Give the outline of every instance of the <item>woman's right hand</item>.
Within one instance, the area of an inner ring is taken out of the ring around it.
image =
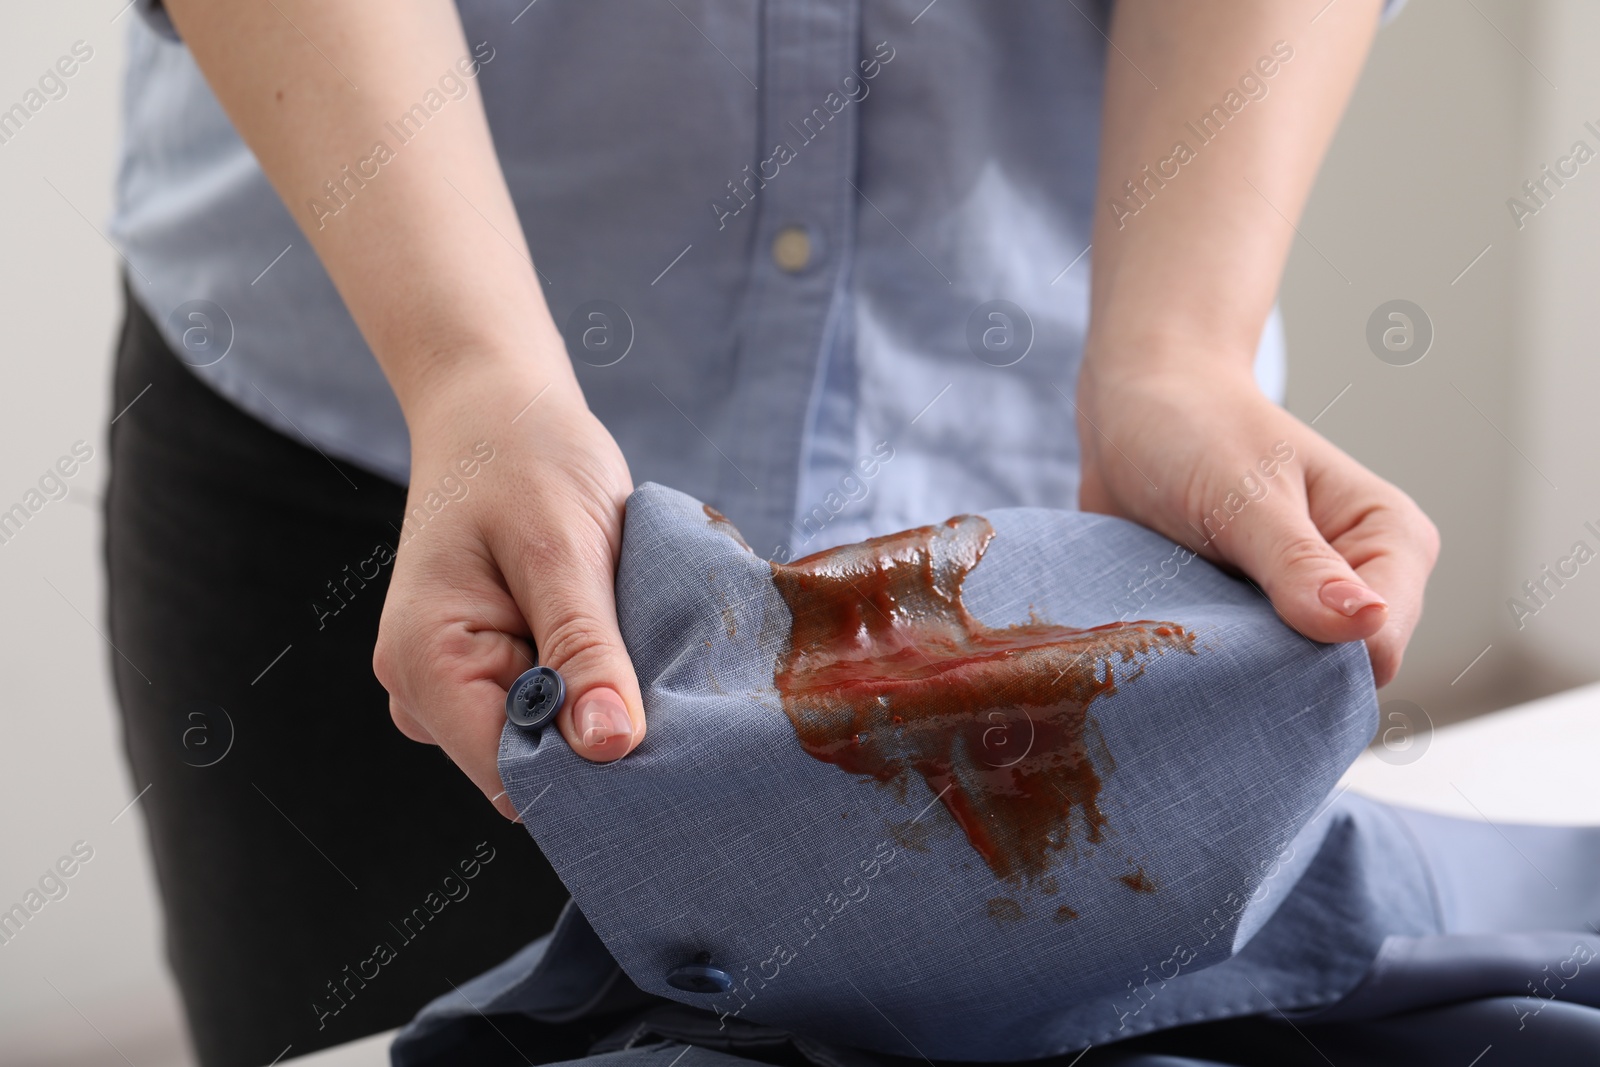
[[[507,816],[514,816],[495,767],[507,688],[535,657],[563,673],[569,697],[558,727],[578,753],[595,760],[619,759],[639,742],[645,727],[638,685],[619,635],[612,587],[630,475],[615,442],[586,407],[549,309],[493,146],[476,80],[495,54],[488,41],[468,44],[453,0],[380,5],[349,0],[282,0],[260,5],[210,0],[164,0],[167,9],[209,84],[322,262],[394,390],[411,433],[412,463],[407,515],[373,660],[397,724],[409,737],[440,745]],[[465,89],[427,120],[426,134],[393,146],[380,171],[334,199],[335,177],[374,153],[374,137],[445,75]]]
[[[592,761],[614,761],[631,751],[644,736],[645,723],[639,687],[619,631],[613,590],[625,505],[632,483],[624,457],[608,432],[587,408],[569,372],[550,382],[525,369],[477,361],[462,364],[406,411],[412,435],[412,476],[405,523],[374,655],[374,671],[388,692],[394,723],[412,740],[440,745],[507,818],[519,818],[497,774],[497,754],[508,687],[536,661],[561,672],[568,697],[556,723],[573,750]]]

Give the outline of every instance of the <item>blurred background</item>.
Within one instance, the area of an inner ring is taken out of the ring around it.
[[[1429,590],[1428,613],[1385,700],[1408,700],[1438,726],[1600,679],[1600,562],[1531,601],[1524,590],[1583,539],[1600,548],[1600,477],[1594,320],[1600,264],[1600,159],[1557,184],[1542,175],[1581,140],[1600,151],[1600,70],[1590,54],[1600,35],[1600,6],[1581,0],[1414,0],[1380,38],[1300,227],[1282,296],[1290,349],[1289,404],[1296,414],[1416,498],[1442,530],[1445,548]],[[107,672],[112,650],[104,639],[99,506],[104,476],[110,352],[116,328],[119,258],[104,236],[112,183],[123,31],[133,14],[118,0],[71,3],[10,6],[0,38],[0,106],[8,106],[78,40],[94,49],[61,99],[51,101],[0,149],[0,320],[8,359],[0,404],[0,511],[14,503],[78,440],[94,450],[61,499],[50,503],[0,553],[0,906],[9,906],[79,840],[94,850],[61,899],[50,902],[0,953],[0,1063],[185,1065],[178,1004],[163,965],[138,792],[124,765]],[[1392,333],[1396,351],[1368,341],[1392,326],[1390,301],[1406,301],[1412,341]],[[1537,201],[1522,186],[1544,181]]]

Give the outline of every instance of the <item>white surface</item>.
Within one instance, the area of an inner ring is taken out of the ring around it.
[[[277,1067],[352,1067],[389,1067],[388,1047],[397,1031],[387,1031],[368,1038],[302,1057],[296,1057],[280,1061]]]
[[[1600,687],[1598,683],[1434,731],[1421,755],[1407,765],[1393,765],[1380,758],[1377,749],[1363,753],[1341,782],[1356,792],[1379,800],[1465,818],[1486,818],[1493,821],[1563,824],[1600,824],[1600,776],[1595,767],[1600,748]]]

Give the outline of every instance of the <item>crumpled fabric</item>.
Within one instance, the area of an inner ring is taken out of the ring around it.
[[[1453,1046],[1490,1030],[1529,1046],[1591,1031],[1578,1005],[1600,1006],[1600,935],[1600,830],[1493,826],[1416,813],[1329,791],[1376,729],[1376,700],[1363,647],[1315,645],[1286,627],[1259,593],[1149,531],[1113,518],[1036,508],[989,512],[995,536],[965,582],[965,606],[990,628],[1047,621],[1082,628],[1128,619],[1161,619],[1194,634],[1194,652],[1150,654],[1104,665],[1121,671],[1115,691],[1092,701],[1106,833],[1051,851],[1048,876],[999,878],[940,797],[910,773],[888,784],[848,773],[806,752],[775,688],[794,624],[770,568],[691,497],[647,483],[630,498],[617,585],[619,620],[644,693],[650,733],[627,760],[599,766],[576,757],[556,732],[505,731],[499,765],[510,797],[575,899],[555,933],[426,1009],[395,1044],[396,1064],[424,1064],[479,1018],[517,1016],[558,1032],[580,1020],[654,1034],[644,1016],[673,1001],[692,1009],[709,1034],[763,1028],[810,1042],[809,1062],[838,1062],[840,1054],[995,1062],[1118,1053],[1120,1063],[1203,1062],[1138,1058],[1142,1044],[1248,1026],[1378,1049],[1408,1047],[1404,1019],[1441,1020]],[[725,970],[736,983],[726,994],[687,993],[667,984],[667,973],[698,958]]]

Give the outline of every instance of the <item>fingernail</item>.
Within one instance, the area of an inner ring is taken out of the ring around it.
[[[632,738],[633,724],[626,708],[617,697],[603,690],[585,695],[575,709],[575,716],[584,746],[590,748],[600,748],[606,746],[614,737]]]
[[[1320,598],[1325,605],[1347,617],[1353,617],[1364,609],[1373,606],[1387,606],[1386,601],[1374,591],[1362,585],[1346,580],[1334,580],[1324,585],[1320,592]]]

